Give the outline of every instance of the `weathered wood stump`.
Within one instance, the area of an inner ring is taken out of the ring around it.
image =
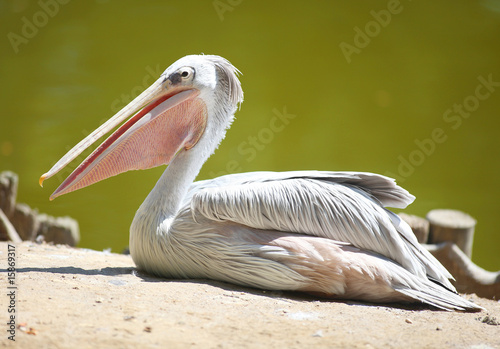
[[[8,218],[5,214],[1,208],[0,210],[0,239],[5,240],[9,240],[15,242],[21,242],[22,240],[13,226],[10,222]]]
[[[17,203],[15,207],[14,211],[10,219],[12,224],[15,228],[22,240],[34,241],[39,231],[40,223],[38,217],[38,213],[36,209],[31,209],[27,204]]]
[[[57,217],[57,218],[43,214],[41,214],[37,217],[40,223],[38,234],[43,236],[45,242],[52,242],[60,244],[66,244],[70,246],[75,246],[80,240],[78,223],[73,219],[69,217]]]
[[[6,171],[1,173],[0,174],[0,208],[9,219],[12,215],[14,210],[17,194],[18,182],[18,175],[10,171]]]
[[[453,242],[470,258],[472,255],[472,250],[474,230],[476,224],[476,220],[467,214],[461,211],[446,209],[438,209],[430,211],[427,215],[427,219],[430,223],[429,230],[429,238],[428,242],[431,244],[437,244],[449,241]]]
[[[432,253],[455,278],[455,281],[452,281],[458,292],[465,293],[474,293],[481,297],[496,299],[500,299],[500,272],[490,272],[485,270],[474,264],[464,252],[453,242],[443,242],[443,243],[431,245],[426,245],[427,249]]]
[[[419,243],[427,243],[429,234],[429,222],[424,218],[417,216],[404,213],[397,214],[407,223],[409,224],[413,231],[416,236]]]

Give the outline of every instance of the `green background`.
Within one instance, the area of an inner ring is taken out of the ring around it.
[[[241,70],[245,101],[223,143],[202,169],[198,179],[235,171],[316,169],[366,171],[396,176],[399,183],[418,198],[405,212],[422,215],[435,208],[452,208],[465,211],[478,219],[472,259],[485,269],[500,270],[498,216],[500,157],[499,122],[500,86],[478,87],[481,77],[500,83],[500,1],[290,1],[284,2],[223,0],[219,1],[55,1],[5,1],[0,1],[0,103],[0,170],[12,170],[20,175],[19,200],[54,216],[69,215],[80,221],[82,247],[101,249],[109,247],[118,252],[128,245],[128,229],[135,211],[165,168],[129,172],[49,202],[48,197],[70,171],[47,181],[43,189],[38,186],[38,178],[71,147],[143,90],[173,62],[184,55],[202,53],[223,55]],[[279,124],[274,120],[277,111],[290,114],[288,123]],[[446,111],[462,106],[462,114]],[[477,88],[482,98],[475,97]]]

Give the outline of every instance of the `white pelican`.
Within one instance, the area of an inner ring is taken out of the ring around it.
[[[40,178],[40,184],[64,167],[85,149],[128,117],[133,115],[80,164],[52,195],[51,199],[129,170],[146,169],[165,164],[167,168],[136,213],[130,228],[130,252],[135,263],[140,270],[165,278],[205,278],[269,290],[287,290],[300,291],[338,299],[349,299],[373,302],[422,302],[442,309],[475,311],[483,309],[457,295],[449,280],[452,276],[428,251],[421,247],[409,226],[384,206],[404,208],[415,198],[389,178],[372,173],[306,171],[286,172],[257,172],[227,175],[215,179],[193,182],[205,162],[223,139],[243,98],[243,93],[237,75],[239,71],[224,58],[211,55],[191,55],[180,59],[169,67],[156,82],[109,120],[73,148]]]

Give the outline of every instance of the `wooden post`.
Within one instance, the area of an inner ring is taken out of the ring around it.
[[[22,242],[22,240],[19,236],[17,232],[10,222],[6,215],[4,213],[2,209],[0,209],[0,234],[1,240],[8,240],[12,241],[16,243]]]
[[[0,207],[6,216],[10,219],[14,211],[16,201],[18,185],[18,176],[14,173],[9,171],[0,172]]]
[[[417,238],[418,242],[424,244],[428,242],[429,230],[429,222],[424,218],[413,215],[411,215],[404,213],[398,213],[399,217],[403,219],[411,228]]]
[[[452,283],[460,293],[474,293],[481,297],[499,300],[500,296],[500,271],[494,272],[487,271],[474,264],[453,242],[446,242],[436,245],[424,245],[443,265],[453,276],[456,279]]]
[[[429,212],[426,217],[430,224],[429,235],[429,244],[437,244],[449,241],[454,243],[470,258],[472,254],[473,237],[476,220],[467,214],[461,211],[446,209],[437,209]]]

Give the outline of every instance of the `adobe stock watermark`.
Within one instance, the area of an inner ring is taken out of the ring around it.
[[[451,107],[445,110],[442,116],[443,121],[449,126],[449,130],[437,127],[432,130],[430,136],[422,140],[416,139],[414,141],[416,148],[410,152],[407,156],[399,155],[398,158],[399,163],[397,169],[397,174],[387,171],[385,175],[396,179],[399,183],[403,182],[414,173],[416,169],[424,163],[426,159],[433,155],[438,145],[444,143],[448,138],[448,134],[450,130],[454,131],[460,128],[466,118],[467,119],[480,107],[481,101],[487,100],[500,86],[500,81],[494,81],[491,73],[486,78],[481,75],[477,77],[478,83],[475,88],[473,93],[465,97],[461,103],[456,103]]]
[[[149,65],[145,67],[146,75],[142,78],[141,83],[132,88],[129,93],[123,93],[110,104],[111,114],[116,113],[124,106],[129,103],[152,84],[163,72],[158,63],[154,68]],[[69,164],[66,167],[56,174],[56,178],[61,181],[81,163],[86,158],[81,154]],[[99,121],[100,126],[107,121],[112,115],[108,115]],[[84,128],[81,133],[85,139],[91,132]],[[74,147],[66,145],[65,149],[68,151]],[[56,163],[55,161],[52,166]]]
[[[34,38],[39,32],[39,30],[46,26],[51,18],[55,17],[59,13],[61,5],[65,5],[72,0],[39,0],[38,2],[39,10],[34,13],[30,18],[24,15],[21,19],[21,27],[18,33],[10,31],[7,35],[7,37],[15,53],[18,53],[21,45],[25,45],[29,43],[29,40]]]
[[[270,118],[268,126],[261,129],[254,135],[249,136],[243,141],[238,144],[237,148],[238,154],[245,157],[244,162],[248,163],[254,160],[260,151],[262,151],[273,141],[276,134],[282,132],[285,128],[296,115],[288,114],[286,106],[284,106],[282,112],[275,108],[272,111],[274,115]],[[220,176],[233,173],[242,172],[242,161],[234,159],[227,161],[224,170],[217,172],[210,172],[209,174],[210,178],[214,178]]]
[[[163,72],[161,69],[159,63],[153,68],[148,65],[145,69],[147,74],[143,77],[141,85],[134,86],[128,94],[120,94],[122,95],[111,103],[111,108],[112,112],[116,113],[124,106],[132,101],[136,97],[150,86],[153,82],[157,80]]]
[[[8,246],[6,255],[7,261],[6,265],[7,265],[6,269],[7,290],[6,289],[8,301],[5,303],[6,305],[8,315],[7,320],[10,320],[6,323],[7,325],[7,339],[15,342],[16,332],[16,326],[18,315],[16,310],[16,306],[18,298],[17,277],[16,278],[17,270],[17,264],[16,245],[10,243],[6,246]]]
[[[387,27],[391,22],[394,15],[400,14],[403,10],[403,6],[399,0],[389,0],[386,5],[386,9],[382,9],[378,11],[372,10],[369,12],[373,19],[369,21],[361,28],[357,26],[354,27],[354,32],[353,43],[340,42],[339,47],[348,63],[351,63],[353,54],[360,54],[364,48],[365,48],[371,43],[372,39],[376,37],[381,33],[382,29]]]
[[[243,0],[213,0],[212,4],[218,16],[221,21],[224,21],[224,13],[233,11],[235,7],[241,4]]]

